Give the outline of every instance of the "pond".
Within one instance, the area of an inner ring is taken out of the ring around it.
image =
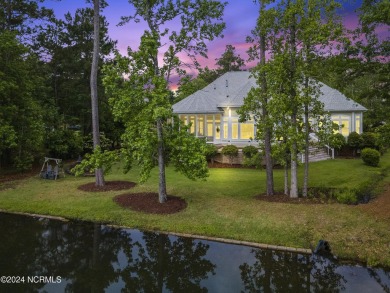
[[[337,263],[326,258],[316,256],[282,252],[174,236],[159,233],[143,232],[136,230],[114,228],[109,226],[83,222],[65,222],[47,219],[0,213],[0,228],[3,236],[0,242],[0,292],[390,292],[390,270]]]

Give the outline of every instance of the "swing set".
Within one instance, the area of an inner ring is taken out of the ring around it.
[[[65,174],[61,162],[62,164],[62,159],[53,158],[45,157],[45,159],[42,168],[40,172],[40,177],[44,179],[49,179],[56,180],[60,175],[61,174],[65,178]]]

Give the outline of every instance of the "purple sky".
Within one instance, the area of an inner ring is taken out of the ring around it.
[[[250,35],[250,31],[254,28],[258,14],[258,4],[254,4],[252,0],[230,0],[225,8],[224,19],[226,23],[226,29],[224,33],[225,38],[217,39],[207,44],[209,50],[208,59],[200,59],[200,62],[203,67],[207,65],[209,68],[213,68],[215,64],[215,58],[219,58],[224,51],[226,45],[230,44],[236,47],[236,51],[243,59],[247,59],[246,51],[249,45],[245,43],[246,36]],[[126,54],[127,47],[130,46],[134,49],[137,49],[141,35],[146,27],[142,22],[137,24],[132,23],[119,27],[117,26],[121,16],[127,16],[132,14],[133,9],[127,0],[106,0],[109,6],[104,9],[103,13],[106,17],[109,24],[109,34],[112,40],[118,40],[118,49],[122,54]],[[46,0],[44,4],[46,7],[54,9],[57,18],[62,18],[64,14],[69,11],[73,14],[77,8],[86,7],[85,1],[63,0],[59,2],[55,0]],[[346,0],[340,12],[346,27],[351,29],[357,26],[358,20],[355,10],[361,5],[361,0]]]

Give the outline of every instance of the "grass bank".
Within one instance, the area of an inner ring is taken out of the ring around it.
[[[265,176],[264,171],[248,169],[211,169],[209,180],[196,182],[187,179],[168,168],[167,173],[168,194],[183,197],[188,202],[188,207],[180,213],[169,215],[153,215],[140,213],[118,207],[112,200],[114,196],[125,192],[88,193],[76,189],[79,185],[93,181],[93,178],[77,178],[69,176],[56,181],[44,180],[35,177],[20,181],[0,189],[0,209],[11,211],[34,213],[115,224],[133,228],[187,233],[301,248],[309,248],[310,243],[314,245],[320,239],[329,240],[333,252],[340,257],[345,258],[358,259],[372,265],[390,266],[390,221],[366,212],[359,205],[327,204],[306,205],[302,204],[274,203],[255,200],[254,196],[265,191]],[[354,189],[380,173],[384,169],[390,167],[390,152],[381,158],[381,164],[379,168],[364,166],[361,160],[341,159],[312,163],[310,167],[310,187],[329,187]],[[105,180],[127,180],[137,182],[138,176],[136,168],[125,175],[117,165]],[[158,184],[157,169],[149,181],[128,191],[129,193],[156,191]],[[283,182],[283,170],[275,170],[275,186],[282,190]],[[300,179],[304,169],[300,167]],[[390,183],[387,176],[383,181]]]

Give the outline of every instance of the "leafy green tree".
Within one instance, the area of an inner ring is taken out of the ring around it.
[[[268,92],[273,98],[270,102],[270,109],[275,124],[279,121],[284,122],[278,124],[276,128],[282,128],[279,136],[285,139],[291,155],[291,166],[290,197],[298,197],[298,188],[297,175],[298,153],[306,145],[306,164],[308,160],[309,133],[313,125],[309,123],[311,117],[315,121],[324,115],[323,106],[318,100],[319,90],[318,82],[311,78],[311,63],[324,52],[331,53],[329,45],[331,41],[336,39],[341,29],[335,16],[336,9],[339,5],[334,1],[318,1],[314,0],[300,1],[287,1],[279,2],[277,10],[278,24],[274,26],[271,52],[273,56],[272,60],[266,66],[268,82]],[[304,184],[304,191],[303,195],[307,195],[308,177],[308,163],[306,166]],[[317,132],[322,127],[322,123],[316,123]]]
[[[377,25],[381,24],[385,24],[390,25],[390,2],[387,0],[363,0],[362,5],[360,9],[361,14],[360,17],[361,22],[366,25],[371,24]]]
[[[252,114],[256,122],[258,131],[257,138],[263,142],[262,146],[265,154],[266,174],[266,195],[274,195],[273,164],[273,160],[271,151],[272,135],[272,129],[273,127],[269,111],[269,100],[271,96],[268,91],[268,81],[266,71],[264,70],[266,62],[266,51],[268,43],[268,39],[273,33],[272,29],[275,27],[275,21],[276,11],[272,8],[266,9],[266,5],[275,1],[259,1],[259,15],[256,27],[252,32],[253,36],[247,38],[247,42],[253,43],[248,52],[251,60],[258,60],[258,63],[252,72],[258,86],[257,88],[252,88],[245,99],[244,104],[238,112],[240,116],[240,121],[245,121],[250,119]]]
[[[39,90],[42,84],[38,70],[38,61],[30,52],[27,47],[23,46],[16,38],[16,33],[6,31],[0,33],[0,74],[1,78],[0,87],[0,111],[1,131],[3,135],[1,141],[0,151],[2,155],[3,162],[9,163],[13,163],[16,168],[20,170],[26,170],[30,168],[33,162],[43,151],[44,128],[41,106],[38,100],[40,94]]]
[[[45,101],[50,107],[54,117],[48,121],[50,128],[58,129],[65,127],[80,129],[83,136],[92,132],[91,107],[91,96],[90,81],[93,52],[94,30],[94,9],[88,8],[77,9],[73,16],[70,12],[64,15],[64,20],[53,20],[47,27],[42,29],[36,40],[36,45],[40,48],[38,52],[41,59],[45,61],[44,70],[47,75],[47,85],[50,89],[48,94],[50,98]],[[117,129],[122,129],[121,125],[115,125],[101,81],[101,70],[98,69],[97,81],[99,100],[101,131],[105,132],[113,140],[118,140]],[[108,24],[104,16],[100,16],[100,24],[99,41],[100,45],[99,64],[109,62],[108,57],[113,51],[115,44],[108,36]]]
[[[206,55],[206,40],[212,40],[216,37],[220,36],[225,26],[221,19],[225,4],[215,1],[196,0],[192,1],[134,1],[129,1],[135,9],[135,13],[127,17],[122,17],[122,24],[132,20],[137,22],[142,18],[148,26],[141,39],[141,43],[138,51],[129,50],[129,58],[116,56],[116,63],[109,67],[106,72],[105,86],[110,94],[115,116],[126,124],[126,131],[123,136],[125,157],[128,168],[135,162],[141,165],[141,181],[147,180],[153,166],[159,166],[159,203],[165,202],[167,197],[166,189],[165,168],[167,161],[172,160],[177,170],[192,178],[204,178],[207,174],[207,166],[204,154],[205,142],[197,139],[188,133],[183,125],[179,130],[178,119],[171,119],[173,115],[170,100],[170,93],[168,89],[169,81],[173,71],[180,71],[181,62],[177,56],[181,51],[190,52],[190,57],[196,60],[195,54]],[[171,30],[169,22],[177,19],[181,22],[178,30]],[[166,51],[162,54],[163,44],[167,39],[169,43]],[[180,155],[180,161],[170,154]],[[159,60],[160,52],[163,57],[162,64]],[[124,74],[129,77],[123,79]]]
[[[53,11],[44,7],[40,7],[40,4],[44,2],[44,0],[0,0],[0,31],[11,31],[16,33],[19,41],[23,42],[26,45],[31,44],[38,32],[39,28],[43,26],[43,23],[50,21],[53,17]]]
[[[245,64],[244,59],[241,58],[240,55],[236,55],[235,48],[234,46],[230,45],[226,45],[225,51],[222,55],[221,57],[216,59],[217,71],[220,75],[221,75],[227,72],[234,71],[241,71],[241,69]]]

